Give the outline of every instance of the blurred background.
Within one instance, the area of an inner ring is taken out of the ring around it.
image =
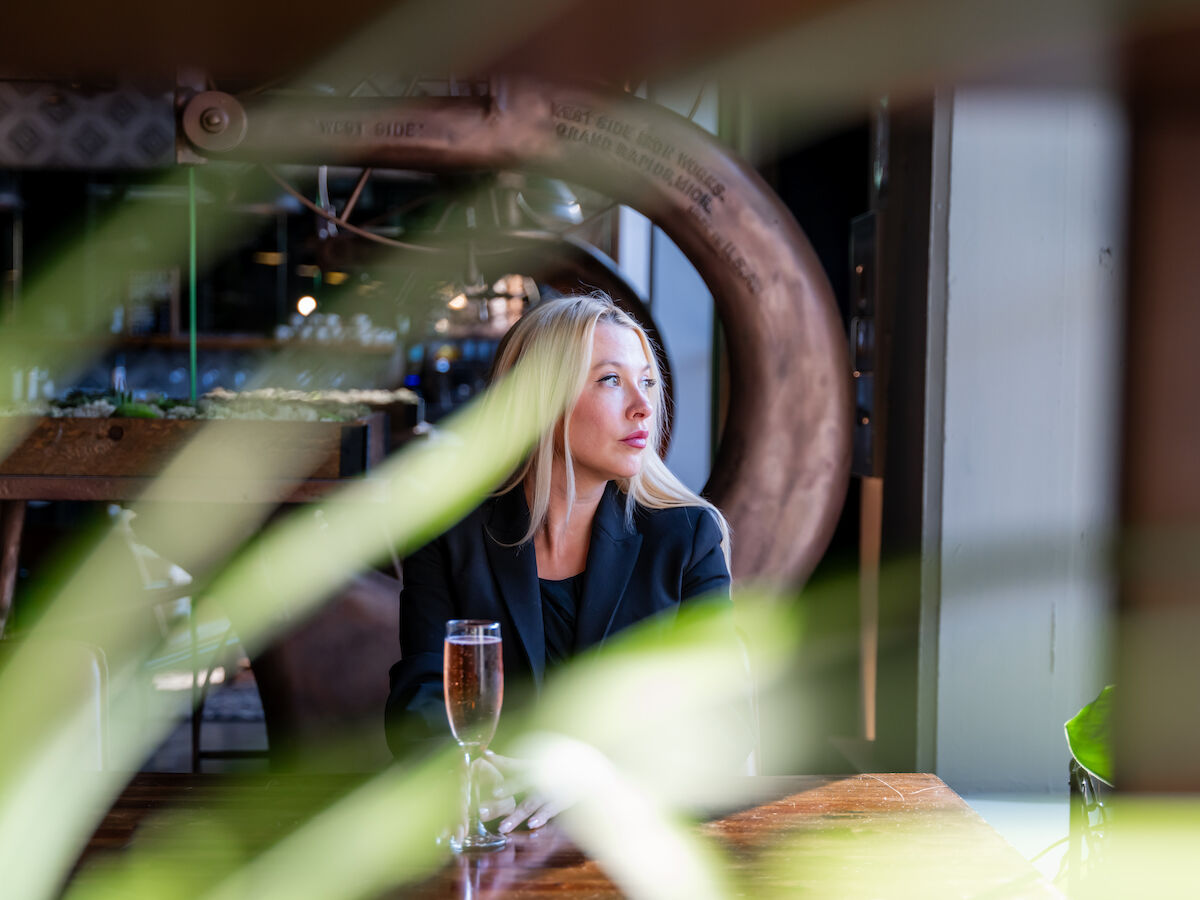
[[[27,422],[107,396],[168,411],[221,389],[262,402],[339,403],[372,420],[358,473],[431,432],[483,388],[499,336],[530,305],[567,293],[603,288],[634,312],[661,342],[673,400],[668,463],[692,489],[759,476],[720,453],[738,407],[832,390],[850,395],[814,534],[774,530],[770,544],[812,546],[812,563],[740,563],[739,580],[768,576],[806,616],[793,677],[806,686],[803,704],[764,708],[764,772],[933,771],[1000,824],[1013,802],[1040,809],[1030,847],[1066,833],[1069,754],[1061,726],[1110,682],[1122,685],[1116,737],[1123,789],[1171,791],[1196,788],[1195,541],[1200,514],[1196,234],[1200,20],[1189,3],[801,0],[739,3],[524,3],[519,10],[372,1],[239,4],[219,0],[186,10],[133,1],[58,12],[30,3],[5,11],[0,75],[0,305],[11,340],[0,357],[0,407]],[[704,129],[727,159],[742,159],[799,225],[817,261],[813,294],[840,322],[840,347],[823,350],[845,385],[739,376],[725,334],[739,314],[710,269],[733,262],[679,240],[677,224],[587,177],[507,165],[374,165],[369,158],[245,160],[207,151],[184,132],[183,109],[206,89],[252,101],[419,104],[473,98],[505,113],[504,79],[515,76],[649,103]],[[386,559],[251,652],[240,643],[237,610],[197,617],[178,539],[143,532],[127,508],[137,485],[89,481],[88,471],[12,468],[0,472],[4,548],[0,604],[5,641],[20,641],[42,614],[38,582],[54,578],[62,544],[96,519],[123,524],[129,558],[145,592],[120,612],[179,638],[145,666],[146,718],[180,715],[161,693],[207,694],[144,764],[149,771],[303,765],[307,746],[332,726],[373,728],[396,652],[397,569]],[[371,769],[386,761],[381,729],[346,750],[338,765]],[[194,258],[158,252],[161,221],[187,226]],[[142,218],[114,233],[111,222],[134,203]],[[751,436],[757,446],[785,438],[779,429]]]

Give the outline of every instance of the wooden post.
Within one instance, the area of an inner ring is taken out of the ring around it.
[[[0,638],[3,636],[12,605],[18,571],[20,546],[26,507],[26,501],[22,500],[0,501]]]
[[[1133,54],[1130,270],[1126,318],[1124,418],[1121,490],[1124,549],[1120,582],[1116,730],[1117,785],[1123,791],[1200,791],[1200,652],[1200,568],[1196,551],[1200,520],[1200,264],[1195,241],[1200,205],[1200,79],[1193,61],[1200,50],[1199,26],[1143,44]]]
[[[884,489],[883,479],[878,477],[863,477],[861,491],[859,594],[860,617],[859,638],[861,717],[862,737],[872,743],[876,738],[876,717],[879,631],[879,581]]]

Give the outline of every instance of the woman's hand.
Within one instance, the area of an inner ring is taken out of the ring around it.
[[[497,818],[511,814],[517,805],[513,787],[493,762],[494,755],[489,752],[473,761],[472,775],[479,799],[479,816],[482,821],[489,822]]]
[[[528,791],[528,765],[524,762],[487,751],[475,763],[480,802],[480,817],[484,822],[504,817],[498,827],[500,834],[509,833],[523,823],[530,829],[540,828],[565,809],[569,804],[560,800],[546,798],[535,792]]]

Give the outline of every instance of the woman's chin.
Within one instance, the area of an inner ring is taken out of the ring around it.
[[[632,478],[639,474],[642,468],[640,456],[633,459],[629,465],[623,467],[619,474],[614,475],[614,479],[618,479],[627,480]]]

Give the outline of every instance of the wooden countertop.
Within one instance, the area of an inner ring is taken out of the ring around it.
[[[894,773],[843,776],[751,777],[734,780],[742,801],[738,810],[719,812],[696,828],[722,851],[735,896],[921,896],[1053,897],[1059,894],[958,796],[934,775]],[[251,851],[294,826],[318,804],[353,786],[355,779],[341,776],[141,774],[132,779],[90,839],[77,871],[86,881],[90,863],[121,855],[128,847],[154,841],[166,810],[176,819],[202,821],[210,811],[234,812],[237,820],[261,823],[239,837]],[[498,852],[453,857],[430,878],[397,889],[387,896],[420,897],[603,898],[624,896],[598,863],[585,856],[554,823],[538,831],[513,833],[508,847]],[[212,833],[197,829],[195,838],[178,850],[202,864]]]

